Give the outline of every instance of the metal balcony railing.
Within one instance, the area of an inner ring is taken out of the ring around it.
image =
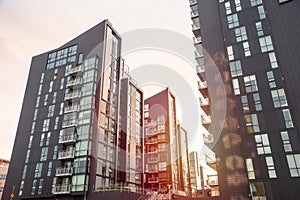
[[[56,170],[56,176],[71,176],[73,173],[73,168],[71,167],[58,167]]]
[[[207,82],[205,81],[201,82],[203,81],[198,81],[198,88],[201,89],[206,89],[207,87]]]
[[[77,120],[73,119],[71,120],[67,120],[63,121],[63,123],[62,127],[64,128],[72,126],[76,126],[77,124]]]

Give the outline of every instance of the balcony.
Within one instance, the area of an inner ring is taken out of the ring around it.
[[[62,126],[62,128],[72,127],[73,126],[77,126],[77,120],[73,119],[69,120],[64,120]]]
[[[63,150],[59,152],[58,155],[58,159],[62,160],[65,159],[73,159],[74,157],[74,150]]]
[[[207,184],[212,187],[220,185],[218,183],[218,176],[216,175],[208,175],[208,177]]]
[[[217,170],[217,168],[216,159],[214,154],[208,154],[206,155],[205,156],[206,164],[212,168],[212,169]]]
[[[189,0],[191,6],[192,5],[193,5],[197,3],[199,1],[195,0]]]
[[[200,98],[200,105],[203,111],[208,115],[210,115],[210,107],[209,98]]]
[[[158,158],[149,158],[148,161],[148,163],[157,163],[158,162]]]
[[[209,127],[211,123],[211,117],[206,115],[201,115],[201,117],[202,125],[208,130]]]
[[[191,11],[190,14],[191,14],[191,18],[194,18],[199,16],[199,14],[198,10],[194,10],[196,11]]]
[[[148,179],[148,183],[158,183],[158,177],[152,177]]]
[[[204,135],[203,133],[203,140],[205,144],[208,144],[213,142],[214,140],[213,135],[209,133],[205,133]]]
[[[157,173],[158,171],[158,167],[151,167],[153,168],[149,168],[148,172],[151,173]]]
[[[159,152],[157,150],[157,149],[148,149],[150,150],[146,153],[151,154]]]
[[[196,68],[197,74],[200,79],[202,82],[206,80],[205,73],[205,68],[204,64],[205,64],[204,58],[202,58],[202,61],[200,60],[202,64],[199,64],[198,60],[196,59],[199,65],[196,66]]]
[[[201,44],[202,42],[202,38],[200,37],[193,37],[194,45]]]
[[[147,139],[146,142],[146,144],[156,144],[158,142],[157,139],[149,138],[151,139]]]
[[[198,88],[200,92],[204,98],[208,98],[209,97],[207,83],[206,81],[198,81]]]
[[[156,121],[152,121],[148,123],[147,122],[146,127],[153,128],[151,127],[156,127],[157,125]]]
[[[60,136],[59,141],[60,144],[68,144],[75,143],[76,141],[76,137],[74,133],[73,134],[63,135]]]
[[[69,194],[71,191],[71,185],[69,184],[65,184],[61,185],[55,185],[53,189],[53,194]]]
[[[82,74],[83,71],[82,66],[74,66],[70,68],[69,68],[67,72],[67,75],[78,74]]]
[[[73,168],[71,167],[58,167],[56,170],[56,176],[71,176],[73,173]]]
[[[192,30],[194,34],[195,37],[197,38],[201,37],[200,24],[199,23],[197,24],[192,24]]]
[[[79,91],[75,91],[77,92],[71,92],[65,95],[65,100],[67,101],[68,100],[72,100],[72,101],[80,99],[81,95],[81,92]]]
[[[79,110],[79,106],[77,103],[76,105],[70,106],[65,107],[64,109],[64,113],[78,112]]]
[[[67,83],[67,87],[78,88],[80,88],[82,83],[82,79],[80,78],[74,78],[76,79],[69,80]]]

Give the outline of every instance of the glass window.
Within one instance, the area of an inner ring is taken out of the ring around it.
[[[269,60],[272,68],[278,68],[278,65],[275,53],[274,52],[270,52],[272,53],[269,53]]]
[[[43,184],[43,179],[40,179],[38,190],[38,194],[42,194]]]
[[[255,24],[257,32],[258,37],[259,36],[263,36],[264,34],[262,24],[261,22],[259,22],[255,23]]]
[[[52,104],[55,104],[56,102],[57,92],[54,92],[53,95]]]
[[[31,135],[29,139],[28,146],[28,148],[31,148],[32,144],[33,136]]]
[[[49,93],[51,93],[53,89],[53,82],[52,80],[49,84]]]
[[[54,75],[53,79],[56,80],[57,78],[58,73],[58,69],[55,69],[54,74]]]
[[[250,0],[251,6],[256,6],[262,4],[262,0]]]
[[[63,89],[64,87],[64,78],[61,79],[60,89]]]
[[[256,114],[252,114],[250,115],[246,115],[244,116],[246,128],[247,128],[247,132],[249,133],[258,132],[260,131],[259,122]]]
[[[225,2],[224,6],[225,4],[225,11],[227,15],[232,13],[231,8],[230,2]]]
[[[283,109],[282,111],[285,123],[286,128],[293,128],[294,126],[293,127],[293,122],[291,117],[290,110],[288,109]]]
[[[36,103],[36,107],[40,106],[39,105],[40,100],[40,96],[38,96],[37,99]]]
[[[83,53],[80,53],[78,56],[78,64],[82,64],[83,62]]]
[[[48,94],[46,94],[44,100],[44,106],[46,106],[48,102]]]
[[[244,53],[245,57],[251,56],[251,52],[248,40],[247,42],[243,42]]]
[[[59,115],[62,115],[63,113],[64,108],[64,104],[63,101],[60,105],[60,108]]]
[[[252,158],[248,158],[247,160],[246,158],[246,166],[248,174],[248,179],[252,180],[255,179],[255,175],[254,168],[252,160]]]
[[[271,156],[269,156],[265,158],[268,170],[269,178],[277,178],[276,171],[275,172],[275,167],[273,159]]]
[[[259,93],[254,93],[253,95],[253,99],[255,106],[256,111],[258,111],[262,110],[262,107]]]
[[[239,95],[240,93],[239,84],[238,79],[232,79],[234,92],[235,95]]]
[[[266,15],[263,5],[257,7],[260,20],[261,19],[265,19],[266,17]]]
[[[18,195],[21,196],[23,195],[24,185],[24,181],[21,181],[19,193]]]
[[[35,180],[33,180],[32,188],[31,191],[31,195],[35,195],[36,186],[37,182],[36,178]]]
[[[51,162],[49,162],[48,167],[47,176],[51,176],[52,171],[52,167],[53,163]]]
[[[228,56],[229,61],[234,60],[234,56],[233,47],[231,46],[227,46],[227,50]]]
[[[283,107],[289,106],[288,105],[286,97],[284,90],[285,89],[278,89],[276,90],[272,90],[271,93],[272,98],[273,102],[274,108]]]
[[[242,96],[241,95],[241,100],[243,108],[243,112],[246,113],[250,112],[249,111],[249,108],[248,99],[246,95]]]
[[[34,176],[36,178],[41,177],[42,170],[43,166],[43,163],[37,163],[36,166],[35,170],[34,173],[35,171]]]
[[[40,83],[43,83],[44,79],[44,73],[41,74]]]
[[[266,37],[259,38],[260,48],[261,46],[261,51],[262,53],[274,50],[271,38],[271,36],[264,36]]]
[[[42,84],[39,85],[38,95],[41,95],[42,88]]]
[[[42,130],[44,132],[49,130],[49,127],[50,119],[46,119],[43,121],[43,125]]]
[[[22,176],[22,179],[25,179],[26,177],[27,169],[27,165],[24,165]]]
[[[300,177],[300,154],[292,154],[290,155],[286,155],[287,160],[290,172],[291,177]]]
[[[55,104],[51,105],[50,105],[48,109],[48,117],[53,117],[55,108]]]
[[[48,151],[48,147],[43,147],[41,153],[40,157],[40,161],[44,161],[47,160]]]
[[[57,156],[58,149],[58,145],[55,145],[54,147],[53,156],[53,160],[56,160]]]
[[[27,150],[26,159],[25,158],[25,163],[28,163],[30,155],[30,151],[32,150]]]
[[[267,78],[269,83],[269,87],[271,88],[275,88],[276,86],[276,84],[274,76],[273,71],[269,71],[268,73],[267,71]]]
[[[235,34],[237,43],[238,42],[243,41],[248,39],[246,29],[244,25],[243,27],[235,28]]]
[[[255,135],[256,146],[258,155],[265,154],[269,154],[271,153],[271,149],[268,136],[267,134],[262,134],[258,135]]]
[[[229,63],[230,67],[231,75],[233,77],[235,77],[243,75],[242,70],[241,63],[238,59],[237,61],[234,61]]]
[[[58,128],[59,121],[59,117],[56,117],[55,119],[54,130],[57,130]]]
[[[239,21],[238,16],[237,14],[233,14],[228,16],[227,15],[228,27],[231,28],[238,27],[239,25]]]
[[[256,80],[256,76],[254,75],[250,75],[252,76],[248,76],[244,77],[244,82],[246,90],[247,93],[251,92],[258,91],[257,83]]]
[[[287,131],[282,131],[281,133],[281,137],[283,144],[283,145],[285,152],[290,152],[292,151],[292,147],[290,142],[289,135]]]
[[[235,0],[236,10],[237,12],[242,10],[242,8],[240,0]]]

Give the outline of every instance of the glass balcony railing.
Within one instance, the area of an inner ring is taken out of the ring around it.
[[[71,192],[71,185],[69,184],[64,184],[60,185],[55,185],[53,188],[53,194],[67,194]]]
[[[72,143],[76,142],[76,139],[75,134],[70,134],[66,135],[61,135],[59,139],[59,143],[62,144],[68,143]]]
[[[79,111],[79,106],[78,105],[74,105],[72,106],[68,106],[64,108],[64,113],[77,112]]]
[[[58,167],[56,170],[56,176],[71,176],[73,173],[73,168],[71,167]]]
[[[76,99],[81,97],[81,92],[79,91],[73,91],[75,92],[70,92],[65,95],[65,100],[69,100]]]
[[[67,72],[67,76],[68,75],[79,73],[82,73],[83,71],[82,66],[78,66],[70,68],[69,69]]]
[[[77,79],[69,80],[67,83],[67,87],[69,87],[80,86],[82,82],[82,79],[80,78],[75,78]]]
[[[58,155],[58,159],[70,159],[74,158],[74,150],[63,150],[59,152]]]
[[[197,3],[199,1],[195,0],[189,0],[191,6],[192,5],[193,5]]]
[[[77,124],[77,120],[73,119],[69,120],[67,120],[63,121],[63,123],[62,127],[64,128],[72,126],[76,126]]]

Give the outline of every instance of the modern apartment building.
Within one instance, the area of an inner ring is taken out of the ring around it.
[[[120,58],[121,46],[121,38],[107,19],[57,49],[33,57],[31,65],[21,113],[6,183],[2,199],[9,199],[9,194],[13,191],[16,199],[95,199],[95,191],[113,187],[118,184],[138,187],[142,185],[142,177],[141,173],[142,163],[142,128],[143,123],[142,94],[128,79],[123,81],[122,91],[123,97],[120,96],[121,82],[123,71],[123,63]],[[123,109],[137,114],[130,116],[119,112]],[[130,143],[130,150],[125,147],[123,142],[124,136]],[[122,162],[129,163],[128,158],[132,161],[124,170]],[[127,121],[128,126],[122,126]]]
[[[259,0],[190,0],[194,39],[197,51],[196,58],[198,63],[197,70],[200,80],[201,90],[207,92],[211,107],[222,109],[219,101],[220,97],[220,84],[224,86],[225,109],[218,112],[226,113],[223,129],[219,135],[215,127],[221,124],[212,113],[210,131],[215,138],[213,149],[216,154],[221,199],[250,199],[266,199],[279,200],[300,199],[300,193],[298,187],[300,180],[300,136],[299,132],[300,120],[298,99],[300,99],[299,86],[300,71],[299,64],[300,40],[298,36],[300,32],[299,20],[300,14],[299,10],[300,2],[293,0],[277,0],[273,1]]]
[[[174,192],[179,191],[179,186],[178,145],[177,147],[178,142],[177,138],[176,102],[175,97],[168,87],[166,89],[144,101],[145,135],[145,141],[144,139],[145,147],[145,187],[159,192],[166,193],[171,187]]]
[[[0,159],[0,197],[1,199],[5,183],[6,178],[9,165],[9,161],[4,159]]]
[[[203,186],[201,183],[200,165],[199,163],[198,152],[197,152],[194,151],[189,153],[189,166],[190,174],[191,192],[191,197],[196,197],[198,196],[197,192],[201,190]]]

